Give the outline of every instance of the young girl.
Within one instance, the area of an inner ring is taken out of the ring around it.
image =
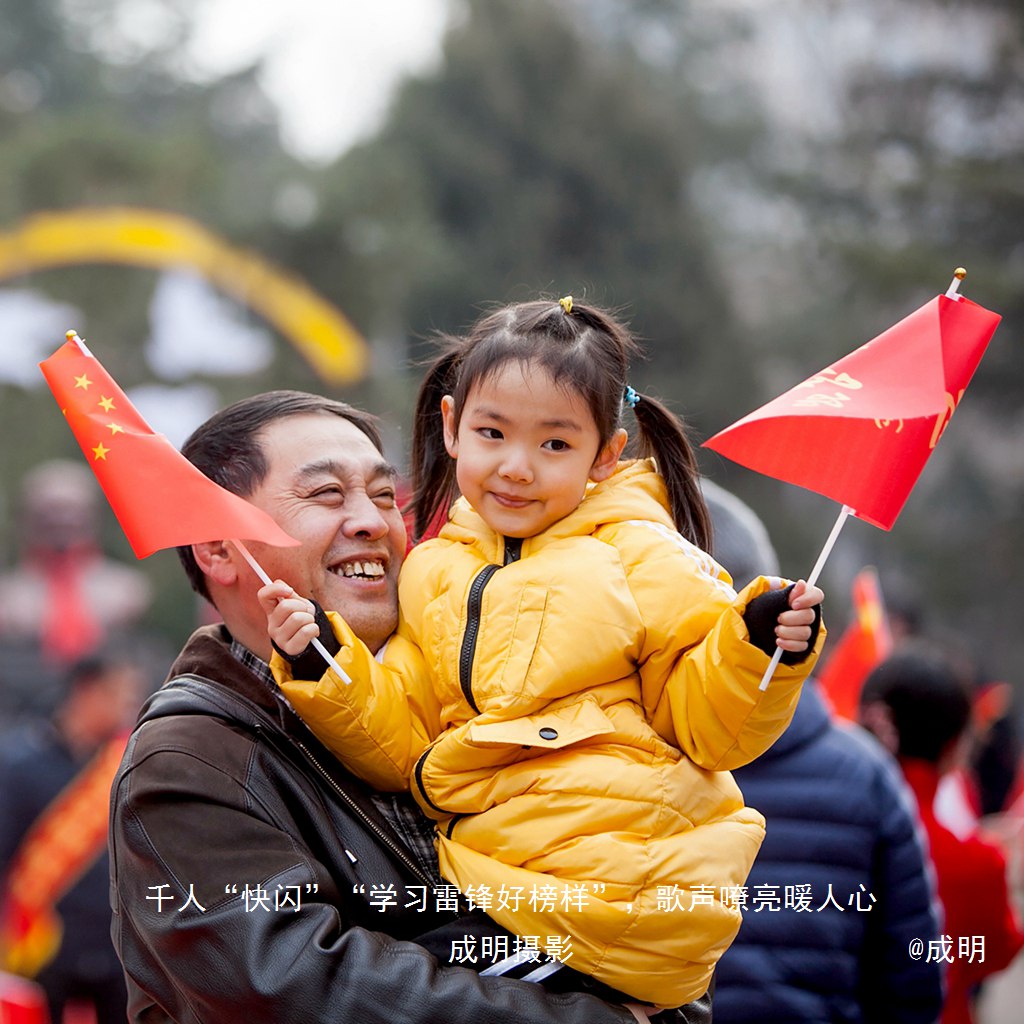
[[[452,339],[420,389],[413,445],[414,513],[419,534],[456,500],[438,537],[413,548],[400,574],[400,626],[378,663],[336,614],[330,616],[351,686],[329,672],[317,681],[294,680],[289,662],[275,654],[272,668],[287,698],[347,766],[379,789],[410,788],[425,812],[436,820],[441,874],[464,891],[493,894],[487,914],[519,935],[568,937],[574,967],[631,996],[666,1007],[701,997],[742,919],[735,893],[742,886],[763,837],[763,818],[744,803],[728,771],[763,753],[786,727],[809,669],[821,591],[800,582],[786,592],[762,576],[738,595],[709,555],[709,520],[699,488],[696,460],[679,421],[660,404],[628,386],[628,362],[637,347],[626,329],[604,312],[567,299],[510,306],[481,320],[465,339]],[[308,603],[279,582],[260,591],[277,648],[295,657],[319,631]],[[624,406],[636,417],[642,458],[620,462],[627,435],[621,424]],[[767,692],[757,687],[776,645],[788,651]]]

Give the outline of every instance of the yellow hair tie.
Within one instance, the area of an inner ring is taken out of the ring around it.
[[[559,299],[559,304],[567,315],[572,314],[573,304],[573,300],[570,294]]]

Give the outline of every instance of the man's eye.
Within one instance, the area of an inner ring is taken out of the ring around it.
[[[311,494],[312,498],[330,498],[343,497],[343,491],[341,487],[337,485],[330,485],[318,489]]]
[[[394,507],[396,502],[396,492],[392,490],[387,490],[378,493],[373,496],[374,502],[381,507],[388,508]]]

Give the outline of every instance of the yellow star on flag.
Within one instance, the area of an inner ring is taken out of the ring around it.
[[[102,442],[97,446],[92,448],[94,455],[94,460],[106,460],[106,456],[111,449],[105,447]]]
[[[75,389],[80,388],[86,391],[90,385],[93,383],[84,372],[81,376],[75,376]]]
[[[111,432],[112,436],[124,432],[124,428],[120,425],[112,422],[105,425]]]
[[[101,397],[98,403],[103,409],[103,410],[108,412],[115,407],[114,401],[111,399],[101,395]]]

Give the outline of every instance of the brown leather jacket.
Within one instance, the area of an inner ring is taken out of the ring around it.
[[[208,627],[195,633],[173,667],[171,680],[144,706],[112,791],[111,836],[113,940],[126,971],[130,1020],[139,1024],[236,1024],[280,1024],[284,1021],[379,1024],[629,1024],[630,1012],[585,994],[554,994],[533,983],[482,976],[465,968],[442,965],[415,942],[416,937],[452,922],[454,914],[405,908],[407,888],[428,884],[410,854],[372,803],[367,786],[347,773],[265,686],[231,655],[223,627]],[[679,1022],[710,1021],[707,1001],[663,1018]],[[371,891],[391,885],[398,902],[382,913],[370,903]]]

